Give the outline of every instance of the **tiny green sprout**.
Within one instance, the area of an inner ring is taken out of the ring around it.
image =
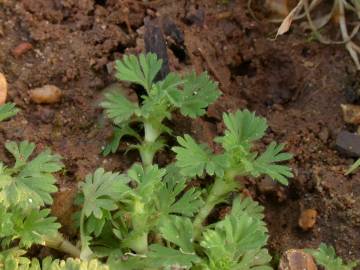
[[[353,173],[359,168],[360,164],[360,159],[359,159],[355,161],[349,168],[345,173],[345,175],[348,175]]]
[[[164,147],[164,142],[161,136],[164,133],[170,133],[171,131],[168,127],[164,125],[163,120],[171,118],[171,114],[174,110],[179,109],[180,113],[186,116],[193,118],[199,117],[205,113],[206,108],[218,98],[220,94],[216,83],[210,80],[206,72],[198,76],[194,72],[182,77],[174,73],[169,73],[164,80],[155,82],[155,78],[162,66],[162,60],[157,58],[156,54],[150,53],[146,54],[141,54],[137,57],[133,55],[125,55],[122,60],[116,60],[116,78],[122,81],[130,82],[141,86],[145,89],[145,93],[138,104],[129,100],[123,95],[121,91],[112,91],[105,94],[105,99],[101,105],[105,110],[107,116],[111,119],[115,126],[113,141],[105,147],[104,154],[115,153],[123,136],[132,136],[140,143],[131,147],[139,151],[143,163],[147,166],[152,164],[155,153]],[[144,133],[144,137],[140,136],[139,132],[133,128],[135,123],[139,123]]]
[[[11,103],[5,103],[7,104],[0,105],[0,122],[5,120],[17,114],[19,110],[19,109],[15,107],[15,104]]]
[[[195,237],[199,236],[203,228],[202,225],[205,219],[216,205],[226,200],[229,193],[241,188],[240,183],[234,178],[237,176],[247,176],[258,177],[262,175],[268,175],[273,179],[285,185],[289,184],[287,179],[293,176],[291,169],[287,166],[278,163],[291,159],[291,154],[282,152],[284,145],[272,142],[263,153],[260,154],[252,150],[254,143],[263,137],[267,128],[267,124],[265,119],[261,117],[258,117],[253,113],[246,110],[233,113],[224,113],[224,121],[226,128],[224,135],[215,139],[223,148],[223,153],[217,154],[212,153],[208,146],[202,144],[198,144],[188,135],[177,138],[180,145],[172,148],[176,155],[176,164],[183,175],[190,178],[195,177],[202,177],[205,173],[216,178],[207,196],[205,205],[198,214],[194,222],[195,232]]]
[[[312,255],[315,259],[317,264],[323,267],[324,269],[329,270],[353,270],[358,264],[359,263],[355,261],[347,262],[345,263],[341,258],[337,256],[334,248],[323,243],[321,243],[318,249],[305,249],[305,253],[306,252]]]

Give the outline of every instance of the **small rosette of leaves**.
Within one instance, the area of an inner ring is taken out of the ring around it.
[[[115,250],[122,254],[131,251],[141,254],[153,253],[161,248],[151,245],[148,241],[149,234],[159,234],[163,229],[162,225],[174,216],[192,218],[202,204],[199,191],[194,188],[186,189],[186,180],[182,178],[175,178],[168,175],[165,169],[161,169],[154,165],[144,167],[139,164],[134,164],[126,174],[117,174],[98,169],[94,174],[87,177],[85,182],[80,185],[80,193],[79,202],[83,205],[80,214],[80,224],[82,243],[82,256],[88,258],[96,254],[102,254],[107,256]],[[117,243],[112,240],[109,239],[118,239]]]
[[[208,229],[203,232],[203,239],[200,243],[203,248],[207,256],[203,269],[216,270],[214,269],[225,270],[231,270],[234,269],[243,270],[258,269],[269,270],[273,269],[268,265],[272,258],[264,247],[267,241],[267,230],[263,218],[263,208],[249,198],[239,197],[234,200],[231,213],[223,220],[213,225]]]
[[[272,142],[264,152],[260,154],[252,150],[255,142],[263,137],[267,128],[266,120],[262,117],[258,117],[253,113],[245,110],[234,113],[224,114],[224,122],[226,129],[223,136],[216,138],[216,141],[222,145],[224,152],[220,154],[214,154],[207,145],[197,144],[188,134],[183,137],[178,137],[178,142],[180,146],[173,147],[177,160],[176,164],[184,175],[190,177],[198,176],[201,177],[204,173],[218,177],[251,176],[257,177],[261,175],[269,175],[272,179],[284,184],[288,184],[288,178],[293,176],[289,167],[278,163],[291,159],[291,154],[282,152],[284,145]]]
[[[162,123],[164,119],[171,117],[171,112],[178,108],[183,115],[195,118],[204,114],[207,107],[219,97],[220,93],[216,83],[210,80],[209,76],[205,73],[198,76],[194,73],[181,77],[174,73],[169,73],[164,80],[156,82],[154,80],[162,65],[162,60],[157,58],[156,54],[150,53],[145,55],[141,54],[137,57],[133,55],[125,55],[122,60],[116,61],[117,79],[141,85],[145,90],[146,94],[141,97],[141,102],[137,103],[132,102],[119,91],[112,91],[105,94],[105,99],[101,104],[104,109],[106,114],[113,122],[116,125],[112,143],[104,148],[104,154],[114,153],[117,149],[121,139],[124,136],[133,136],[142,144],[136,147],[141,152],[151,152],[149,159],[151,159],[155,152],[163,147],[162,143],[150,150],[146,148],[148,144],[157,143],[161,134],[170,132],[170,129]],[[135,123],[140,123],[145,132],[143,140],[133,127]]]
[[[317,264],[323,267],[324,269],[329,270],[352,270],[358,265],[358,261],[344,262],[343,259],[337,256],[334,248],[323,243],[321,243],[318,249],[306,249],[305,251],[310,254],[315,258]]]

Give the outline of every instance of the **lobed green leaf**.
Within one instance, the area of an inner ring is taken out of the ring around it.
[[[112,120],[115,125],[122,125],[131,119],[132,116],[139,112],[138,105],[128,100],[123,94],[118,91],[112,91],[105,94],[105,100],[100,104],[105,110],[105,112],[110,119]]]
[[[63,169],[63,165],[60,161],[60,156],[51,154],[50,150],[46,150],[30,161],[28,161],[29,157],[34,149],[34,145],[25,141],[19,144],[12,142],[6,144],[6,148],[13,154],[16,160],[14,168],[7,169],[2,165],[0,165],[0,200],[6,207],[20,205],[24,208],[38,208],[47,204],[51,204],[53,200],[50,193],[56,192],[57,188],[55,185],[56,179],[52,174]]]
[[[160,71],[162,64],[162,60],[157,58],[157,55],[153,53],[149,53],[145,55],[141,54],[137,57],[133,55],[125,55],[122,60],[117,60],[115,63],[115,67],[117,71],[116,78],[123,81],[128,81],[134,83],[141,84],[149,93],[156,75]]]
[[[180,146],[174,147],[172,149],[176,154],[176,165],[180,168],[183,175],[190,177],[199,176],[199,177],[203,176],[204,172],[208,173],[210,175],[215,175],[221,176],[224,174],[224,170],[227,165],[227,161],[225,156],[221,155],[214,155],[209,148],[205,145],[201,144],[197,144],[193,138],[188,135],[184,135],[184,137],[177,137],[178,142]]]
[[[174,88],[167,91],[167,94],[171,103],[175,106],[179,108],[181,113],[185,116],[188,116],[192,118],[195,118],[204,114],[205,114],[205,109],[217,99],[220,95],[217,84],[210,79],[207,73],[203,73],[198,76],[193,72],[184,78],[184,82],[185,81],[182,92]]]
[[[0,122],[5,120],[15,115],[20,111],[19,109],[15,107],[15,104],[11,103],[6,103],[2,105],[0,105]]]
[[[273,141],[268,147],[265,152],[260,155],[254,162],[254,170],[252,173],[253,176],[258,176],[262,174],[268,174],[272,179],[277,181],[284,185],[288,185],[288,178],[294,177],[291,171],[291,168],[285,165],[275,164],[278,162],[286,161],[292,158],[292,154],[280,152],[283,150],[284,146],[283,144],[277,144]]]
[[[358,262],[357,261],[353,261],[345,263],[341,258],[337,256],[334,248],[323,243],[321,243],[318,249],[305,249],[306,252],[312,255],[315,259],[317,264],[321,265],[324,269],[329,270],[351,270],[355,268],[358,264]]]
[[[256,116],[255,113],[251,112],[247,110],[242,111],[238,111],[234,113],[225,113],[223,116],[224,122],[226,129],[223,137],[219,137],[215,140],[221,143],[225,150],[230,150],[234,147],[242,146],[246,151],[250,151],[251,143],[263,137],[267,128],[266,119],[261,117]]]
[[[118,173],[107,172],[102,168],[100,168],[95,171],[93,175],[88,175],[83,183],[80,184],[80,188],[82,192],[84,197],[83,209],[84,215],[88,217],[93,214],[98,220],[103,218],[104,211],[112,211],[117,209],[117,203],[130,189],[127,184],[128,180]]]

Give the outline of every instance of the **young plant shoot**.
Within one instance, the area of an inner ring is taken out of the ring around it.
[[[264,152],[260,154],[252,150],[255,142],[263,137],[267,128],[266,119],[257,116],[253,113],[246,110],[233,113],[225,113],[223,117],[226,128],[224,135],[215,139],[216,142],[220,143],[223,149],[223,153],[219,154],[215,154],[205,145],[196,143],[193,138],[188,135],[182,137],[178,137],[179,146],[173,148],[177,160],[176,164],[180,169],[183,175],[190,178],[195,177],[202,177],[205,173],[209,175],[214,176],[215,180],[208,194],[204,205],[196,217],[194,224],[195,237],[198,238],[203,230],[202,224],[214,207],[216,205],[226,200],[230,192],[241,189],[241,184],[234,178],[237,176],[247,176],[258,177],[262,175],[267,175],[284,185],[288,184],[288,178],[292,177],[291,169],[287,166],[278,163],[291,159],[291,154],[282,152],[284,145],[272,142]]]
[[[107,263],[111,269],[137,270],[174,269],[231,270],[235,269],[244,270],[257,269],[268,270],[272,268],[267,265],[271,259],[265,247],[267,240],[267,231],[263,218],[263,208],[249,198],[239,196],[234,200],[231,213],[222,220],[201,231],[196,242],[195,237],[194,217],[200,213],[204,206],[201,196],[201,191],[196,188],[188,188],[184,177],[178,174],[178,169],[172,165],[165,169],[160,169],[155,165],[144,166],[136,164],[125,174],[106,172],[102,169],[96,170],[94,174],[87,177],[85,182],[81,184],[79,202],[83,205],[79,215],[82,247],[81,258],[85,260],[98,257],[107,257]]]
[[[140,143],[132,147],[139,150],[142,162],[146,166],[151,165],[156,152],[164,147],[164,142],[160,135],[163,133],[169,133],[170,129],[163,124],[163,120],[171,118],[171,112],[177,109],[185,116],[193,118],[201,116],[205,113],[205,109],[219,97],[220,93],[216,83],[210,80],[206,72],[198,76],[194,72],[181,78],[180,76],[174,73],[169,73],[163,81],[155,82],[154,80],[162,65],[162,60],[157,58],[156,54],[149,53],[145,55],[141,54],[137,57],[133,55],[126,56],[121,60],[116,61],[116,78],[120,80],[137,84],[144,88],[145,94],[141,96],[141,102],[137,103],[132,102],[125,97],[121,91],[113,91],[105,94],[105,99],[101,104],[109,118],[113,121],[115,128],[113,140],[104,150],[104,154],[117,151],[121,138],[126,135],[131,136],[137,139]],[[133,127],[134,123],[140,123],[144,133],[143,139],[140,135]]]

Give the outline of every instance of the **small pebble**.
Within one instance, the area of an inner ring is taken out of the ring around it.
[[[0,105],[4,104],[6,100],[7,94],[7,82],[5,77],[3,73],[0,72]]]
[[[345,104],[341,104],[341,108],[343,112],[343,118],[346,123],[353,124],[360,124],[360,106],[358,105]]]
[[[317,267],[311,255],[307,254],[303,250],[299,249],[290,249],[285,252],[282,256],[280,262],[278,270],[317,270]]]
[[[38,88],[37,88],[30,90],[30,98],[34,103],[41,104],[51,104],[59,102],[62,96],[62,91],[57,87],[53,85],[45,85],[45,86]]]
[[[340,132],[339,133],[336,138],[335,147],[340,153],[347,157],[360,157],[360,137],[358,134],[349,132],[344,130]]]
[[[314,226],[316,222],[317,215],[317,211],[314,209],[306,209],[301,212],[299,219],[298,224],[300,228],[306,231],[312,229]]]
[[[31,44],[28,42],[22,42],[17,46],[14,48],[13,48],[11,52],[12,52],[13,56],[17,58],[24,54],[33,48],[32,44]]]

